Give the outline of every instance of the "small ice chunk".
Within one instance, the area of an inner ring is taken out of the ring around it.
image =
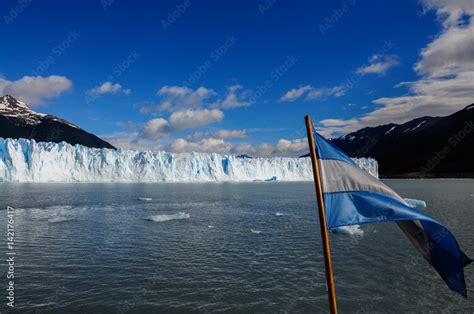
[[[421,200],[412,199],[408,198],[404,198],[405,202],[411,207],[417,209],[422,209],[426,208],[426,202]]]
[[[143,201],[152,201],[152,198],[146,197],[139,197],[138,200]]]
[[[57,217],[53,217],[49,219],[48,220],[49,223],[58,223],[65,222],[73,220],[74,219],[70,217],[66,217],[58,216]]]
[[[360,225],[351,225],[349,226],[343,226],[330,229],[330,230],[332,233],[341,234],[354,235],[361,236],[365,233],[364,232],[361,228],[360,230]]]
[[[190,214],[188,213],[180,212],[176,214],[170,214],[156,215],[150,216],[146,219],[155,222],[164,222],[173,220],[190,219]]]

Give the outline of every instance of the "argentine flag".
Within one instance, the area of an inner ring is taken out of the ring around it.
[[[316,132],[314,132],[324,199],[327,224],[328,229],[344,226],[376,222],[395,221],[414,246],[435,269],[451,289],[467,297],[463,267],[472,262],[461,250],[456,240],[449,230],[433,218],[411,207],[395,192],[379,180],[360,168],[346,155],[339,149]]]

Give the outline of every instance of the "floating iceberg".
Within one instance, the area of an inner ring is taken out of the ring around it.
[[[422,200],[412,199],[408,198],[404,198],[405,202],[411,207],[412,207],[416,209],[422,209],[426,208],[426,202]]]
[[[73,218],[69,217],[61,217],[57,216],[59,217],[55,217],[48,219],[49,224],[50,223],[58,223],[67,222],[73,220]]]
[[[146,197],[138,197],[138,200],[143,201],[152,201],[152,198]]]
[[[343,226],[330,229],[330,230],[332,233],[341,234],[354,235],[361,236],[365,233],[364,232],[361,228],[360,230],[360,225],[351,225],[349,226]]]
[[[190,219],[190,215],[189,213],[179,212],[181,213],[174,214],[170,214],[154,215],[147,218],[147,220],[149,220],[155,222],[164,222],[173,220]]]
[[[284,157],[264,158],[238,158],[234,155],[226,155],[202,153],[190,153],[176,154],[165,152],[145,152],[117,149],[119,150],[90,148],[79,145],[71,145],[65,142],[57,143],[47,143],[24,139],[6,139],[0,138],[0,181],[9,182],[201,182],[224,181],[264,181],[269,178],[278,178],[278,181],[312,181],[311,163],[309,158],[288,158]],[[378,165],[375,159],[355,159],[357,164],[375,176],[378,176]]]

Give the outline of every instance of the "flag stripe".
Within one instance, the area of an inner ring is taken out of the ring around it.
[[[324,193],[324,198],[326,209],[327,224],[329,228],[339,227],[345,225],[360,224],[385,221],[414,220],[419,220],[424,219],[434,221],[431,217],[401,202],[392,196],[370,191],[350,191],[342,192]]]
[[[322,136],[317,133],[314,133],[316,146],[317,146],[318,156],[319,159],[328,160],[339,160],[355,166],[356,166],[355,162],[338,148],[333,145],[325,140]]]
[[[374,192],[391,196],[408,206],[404,200],[394,191],[379,180],[366,171],[358,167],[339,160],[319,160],[323,187],[324,192],[330,193],[337,192],[362,191]]]

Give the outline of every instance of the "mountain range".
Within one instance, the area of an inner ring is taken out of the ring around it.
[[[9,95],[0,97],[0,137],[17,139],[20,138],[34,139],[38,142],[54,142],[58,143],[64,141],[74,145],[77,144],[93,148],[108,148],[115,149],[115,147],[103,140],[93,134],[89,133],[70,122],[55,116],[39,113],[32,110],[24,103]]]
[[[440,117],[425,116],[402,124],[388,124],[375,127],[368,127],[332,140],[331,141],[351,157],[373,157],[379,162],[379,172],[381,177],[474,177],[474,103],[461,110],[448,116]]]

